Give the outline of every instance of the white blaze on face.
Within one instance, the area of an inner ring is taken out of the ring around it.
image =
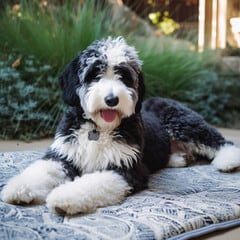
[[[126,46],[121,44],[120,45],[114,46],[109,47],[104,53],[107,57],[108,62],[108,66],[112,67],[120,64],[121,63],[130,61],[129,60],[129,58],[125,55],[126,49],[125,50]]]
[[[129,88],[120,80],[120,76],[118,74],[114,74],[113,68],[108,68],[107,72],[103,75],[99,81],[93,81],[90,85],[80,88],[77,92],[80,97],[82,106],[86,115],[86,117],[92,119],[98,126],[99,130],[112,130],[120,125],[121,119],[129,116],[133,114],[135,110],[136,100],[133,96],[134,89]],[[118,102],[115,106],[111,107],[106,104],[105,99],[108,95],[112,95],[118,98]]]
[[[127,45],[124,39],[120,37],[115,39],[109,38],[102,43],[98,47],[96,42],[96,51],[101,57],[99,61],[103,63],[104,67],[103,68],[99,67],[96,69],[101,72],[92,81],[88,79],[88,83],[84,83],[85,75],[81,73],[79,77],[83,83],[81,87],[77,89],[77,93],[80,98],[81,105],[84,111],[85,117],[92,120],[96,123],[98,129],[103,131],[108,130],[112,130],[120,125],[122,118],[130,116],[135,112],[135,107],[138,99],[136,89],[126,86],[122,80],[121,82],[121,76],[114,71],[114,68],[118,66],[120,68],[121,64],[127,65],[133,63],[137,69],[141,69],[141,62],[138,58],[135,48]],[[110,96],[116,97],[117,104],[109,104],[105,99]],[[95,64],[95,57],[87,62],[87,65]]]

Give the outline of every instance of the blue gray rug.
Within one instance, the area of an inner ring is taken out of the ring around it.
[[[134,239],[139,239],[143,240],[152,239],[188,239],[216,230],[234,226],[240,225],[240,171],[231,174],[218,172],[211,165],[197,165],[193,167],[173,169],[167,168],[152,176],[150,182],[150,189],[129,197],[120,205],[103,208],[99,209],[96,213],[87,215],[80,215],[72,217],[62,217],[49,212],[45,206],[16,206],[0,202],[0,240],[15,239],[23,239],[27,240],[44,239],[95,239],[113,239],[117,240]],[[0,153],[0,188],[2,189],[8,179],[23,169],[32,162],[42,156],[43,152],[25,152]]]

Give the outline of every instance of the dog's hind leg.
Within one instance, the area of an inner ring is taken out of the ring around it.
[[[224,144],[226,145],[221,146],[216,152],[215,156],[212,162],[213,166],[219,170],[222,171],[227,172],[232,171],[238,168],[240,168],[240,148],[239,148],[234,145],[228,144]]]
[[[179,141],[171,141],[171,148],[172,152],[169,160],[168,167],[182,167],[186,166],[190,163],[195,161],[199,159],[204,159],[209,160],[214,167],[220,171],[229,172],[234,170],[240,167],[240,148],[236,147],[233,143],[226,140],[224,138],[215,128],[209,126],[205,128],[206,138],[208,139],[200,138],[201,142],[192,140],[187,142]],[[178,150],[174,146],[178,145]]]
[[[49,160],[38,160],[25,169],[22,173],[10,179],[3,189],[1,195],[3,201],[14,204],[28,204],[33,202],[36,203],[40,203],[44,202],[46,197],[51,190],[60,184],[66,181],[66,176],[60,163],[61,162],[56,162]]]
[[[170,140],[171,150],[169,165],[173,167],[180,167],[185,166],[190,162],[201,158],[211,161],[216,168],[221,171],[231,171],[239,167],[240,167],[240,149],[238,148],[232,143],[226,140],[216,129],[205,122],[203,118],[197,113],[191,110],[191,109],[176,101],[162,98],[152,98],[144,102],[142,112],[143,116],[154,116],[152,117],[154,124],[157,120],[159,123],[159,128],[154,127],[153,130],[157,132],[156,130],[166,131]],[[155,138],[156,142],[159,139]]]
[[[182,167],[186,166],[190,163],[198,160],[199,158],[209,160],[214,167],[220,171],[229,172],[234,170],[240,167],[240,148],[236,147],[233,143],[228,141],[214,128],[209,126],[204,129],[206,136],[205,140],[202,134],[201,139],[195,140],[195,139],[185,142],[180,140],[176,141],[177,140],[171,141],[171,153],[170,158],[168,163],[168,167]],[[177,146],[177,148],[172,146]]]
[[[222,135],[217,129],[209,125],[196,115],[195,114],[195,119],[197,124],[194,124],[187,119],[184,123],[179,123],[174,125],[169,132],[171,145],[171,153],[169,162],[167,166],[174,167],[182,167],[186,166],[190,163],[199,159],[205,159],[210,161],[216,169],[227,172],[232,171],[240,167],[240,148],[236,147],[232,142],[226,140]]]

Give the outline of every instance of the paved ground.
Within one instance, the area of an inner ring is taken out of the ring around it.
[[[53,139],[45,139],[41,140],[38,140],[27,142],[16,140],[14,140],[0,141],[0,152],[15,151],[34,150],[36,150],[45,151],[51,143],[52,143]]]

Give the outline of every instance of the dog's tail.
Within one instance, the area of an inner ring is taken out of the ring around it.
[[[212,162],[213,166],[219,170],[221,171],[228,172],[232,171],[238,168],[240,168],[240,148],[231,143],[226,143],[217,150],[214,158]]]

